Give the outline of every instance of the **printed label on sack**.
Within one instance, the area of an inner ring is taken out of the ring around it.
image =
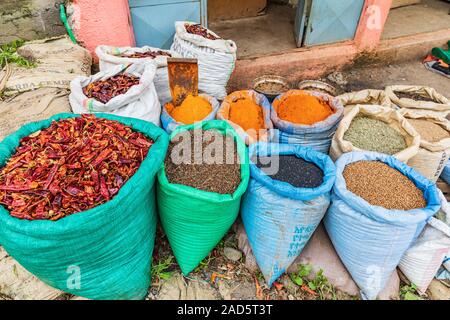
[[[315,228],[315,226],[311,225],[308,226],[296,225],[292,241],[289,246],[288,257],[289,258],[298,256],[303,248],[306,244]]]

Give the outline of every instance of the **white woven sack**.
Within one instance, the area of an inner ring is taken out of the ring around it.
[[[436,182],[445,166],[450,156],[450,137],[436,142],[429,142],[421,138],[420,147],[418,152],[415,156],[408,160],[408,165],[414,168],[431,181]],[[402,109],[400,111],[406,119],[421,119],[429,121],[438,125],[450,133],[450,121],[444,118],[440,117],[433,113],[418,113],[413,110],[407,109]]]
[[[450,249],[450,227],[442,221],[432,217],[428,222],[421,234],[416,241],[406,252],[402,258],[399,265],[400,269],[410,281],[416,285],[421,293],[425,293],[429,285],[443,262],[445,257]],[[440,189],[438,192],[442,203],[441,211],[450,219],[450,212],[448,204]]]
[[[135,64],[145,63],[152,60],[157,66],[156,74],[154,80],[155,86],[161,106],[171,101],[171,95],[169,85],[167,66],[167,56],[158,56],[154,59],[150,58],[133,58],[121,57],[121,55],[129,55],[135,53],[142,53],[150,51],[163,51],[168,53],[175,58],[181,58],[180,54],[171,50],[165,50],[148,46],[138,47],[116,47],[104,45],[101,45],[96,48],[95,52],[99,59],[99,63],[100,71],[104,71],[110,68],[118,65]]]
[[[155,86],[153,81],[156,73],[156,64],[152,62],[148,62],[144,64],[133,64],[128,66],[118,65],[106,71],[103,71],[89,77],[78,77],[73,80],[70,85],[71,91],[69,98],[70,104],[74,113],[82,114],[83,113],[110,113],[116,115],[141,119],[151,122],[159,126],[160,122],[161,106],[157,96]],[[92,98],[86,97],[83,92],[83,88],[94,81],[107,79],[122,72],[141,78],[139,84],[133,86],[124,94],[119,95],[113,98],[105,104]]]
[[[194,58],[198,59],[199,71],[199,91],[212,96],[219,100],[223,100],[226,95],[226,86],[235,66],[237,48],[234,41],[221,39],[211,40],[198,35],[191,34],[186,31],[185,24],[194,24],[193,22],[183,21],[176,21],[175,26],[176,31],[171,50],[177,52],[186,58]],[[213,31],[208,31],[213,35],[218,37]]]

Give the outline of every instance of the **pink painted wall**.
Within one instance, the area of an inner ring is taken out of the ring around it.
[[[366,0],[357,30],[356,32],[354,41],[359,51],[370,50],[375,48],[380,43],[381,37],[384,27],[392,2],[392,0]]]
[[[131,20],[128,0],[73,0],[73,7],[75,12],[72,18],[72,23],[74,31],[78,40],[82,42],[92,54],[97,46],[101,44],[119,46],[135,46],[134,33]],[[358,51],[374,49],[380,43],[381,35],[393,0],[366,0],[354,40],[354,44]]]
[[[78,41],[82,42],[85,47],[93,54],[97,45],[128,46],[134,46],[135,42],[133,29],[130,14],[128,0],[73,0],[72,7],[74,11],[71,23]]]

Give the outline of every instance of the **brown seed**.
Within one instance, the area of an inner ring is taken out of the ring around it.
[[[424,208],[426,204],[422,191],[416,187],[414,183],[407,177],[397,170],[379,161],[357,161],[346,166],[343,173],[348,190],[364,199],[372,205],[380,206],[387,209],[408,210],[419,208]]]
[[[223,136],[218,130],[191,130],[178,141],[177,139],[179,135],[175,136],[169,146],[167,156],[165,160],[165,168],[167,177],[170,183],[182,184],[193,187],[197,189],[224,194],[232,194],[237,188],[241,181],[240,165],[236,145],[232,136]],[[190,140],[185,141],[186,138]]]
[[[450,136],[449,132],[438,124],[422,119],[408,119],[408,121],[415,129],[418,132],[422,139],[431,143],[441,141],[442,139],[449,138]]]

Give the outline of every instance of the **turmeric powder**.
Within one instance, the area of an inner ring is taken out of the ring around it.
[[[291,94],[274,102],[274,107],[280,119],[298,124],[306,125],[310,125],[324,120],[334,113],[334,111],[328,103],[314,96],[304,93]]]
[[[205,99],[200,96],[196,96],[188,95],[185,99],[180,106],[176,107],[171,102],[166,104],[165,107],[169,115],[176,121],[185,124],[191,124],[198,121],[202,120],[210,114],[212,110],[211,104]]]
[[[257,104],[250,98],[240,98],[230,104],[229,115],[229,120],[234,123],[240,126],[245,131],[253,129],[257,131],[265,128],[264,123],[264,116],[263,112],[262,107]]]

